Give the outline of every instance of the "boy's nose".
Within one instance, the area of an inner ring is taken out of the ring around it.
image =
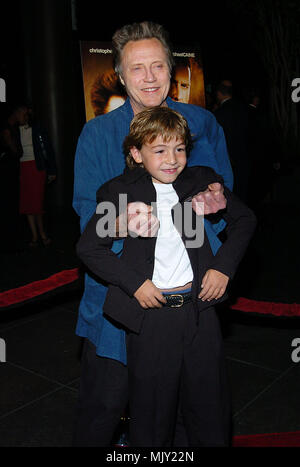
[[[175,154],[174,155],[173,151],[171,151],[167,154],[166,158],[166,162],[170,164],[174,165],[177,161]]]

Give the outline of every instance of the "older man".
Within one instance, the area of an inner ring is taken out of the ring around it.
[[[172,101],[168,96],[173,60],[167,34],[161,26],[153,23],[144,22],[125,26],[115,33],[113,40],[115,70],[126,89],[128,97],[124,105],[113,111],[89,121],[83,129],[78,142],[75,164],[74,208],[80,217],[81,229],[83,229],[96,209],[96,190],[106,181],[122,173],[125,166],[125,160],[122,150],[123,141],[129,130],[130,123],[134,115],[147,107],[158,106],[168,106],[180,112],[187,120],[195,140],[188,164],[209,166],[222,176],[226,185],[231,189],[233,181],[232,173],[223,132],[212,114],[202,108]],[[75,446],[107,446],[111,441],[115,430],[128,401],[128,385],[126,361],[126,330],[118,327],[103,315],[102,308],[108,288],[87,274],[85,280],[85,290],[80,306],[76,333],[85,338],[79,399],[78,420],[74,440]],[[221,185],[215,184],[195,199],[204,202],[206,214],[226,207]],[[220,245],[217,235],[223,228],[222,224],[212,225],[206,222],[206,231],[214,254]],[[155,220],[150,214],[150,222],[145,223],[139,234],[143,235]],[[114,242],[113,251],[119,254],[122,250],[122,240]],[[195,210],[198,203],[194,203]]]

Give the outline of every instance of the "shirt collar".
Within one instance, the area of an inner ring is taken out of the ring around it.
[[[152,181],[152,178],[150,174],[142,167],[138,167],[130,168],[126,166],[123,173],[126,177],[125,179],[125,183],[129,184],[134,183],[139,180],[145,178],[143,179],[148,180]],[[186,171],[184,169],[178,176],[174,182],[173,181],[173,185],[177,183],[182,177],[182,173],[183,175]]]
[[[126,177],[125,183],[129,184],[134,183],[138,180],[142,178],[149,179],[151,180],[151,176],[144,168],[140,167],[136,167],[132,168],[126,167],[123,172]]]

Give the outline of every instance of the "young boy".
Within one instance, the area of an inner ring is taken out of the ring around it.
[[[178,113],[166,107],[156,107],[138,113],[132,121],[129,134],[123,143],[128,165],[124,173],[103,185],[97,192],[98,208],[82,235],[77,247],[78,255],[95,275],[110,284],[103,312],[116,323],[126,329],[129,380],[130,442],[131,446],[227,446],[229,441],[230,409],[221,335],[214,305],[225,299],[228,282],[232,278],[253,233],[256,223],[254,214],[225,187],[224,192],[227,199],[227,207],[221,214],[227,224],[227,239],[214,256],[200,220],[204,220],[189,209],[191,197],[212,183],[221,181],[221,177],[208,167],[186,167],[186,159],[192,140],[186,120]],[[160,223],[157,235],[147,238],[127,234],[121,258],[110,250],[115,234],[115,219],[126,214],[127,205],[138,201],[153,206]],[[125,204],[119,195],[127,195]]]

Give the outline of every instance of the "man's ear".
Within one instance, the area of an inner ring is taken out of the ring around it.
[[[130,149],[130,151],[131,155],[135,162],[139,164],[142,163],[142,156],[140,150],[138,150],[135,146]]]
[[[121,75],[119,73],[118,77],[122,85],[125,87],[125,83]]]

